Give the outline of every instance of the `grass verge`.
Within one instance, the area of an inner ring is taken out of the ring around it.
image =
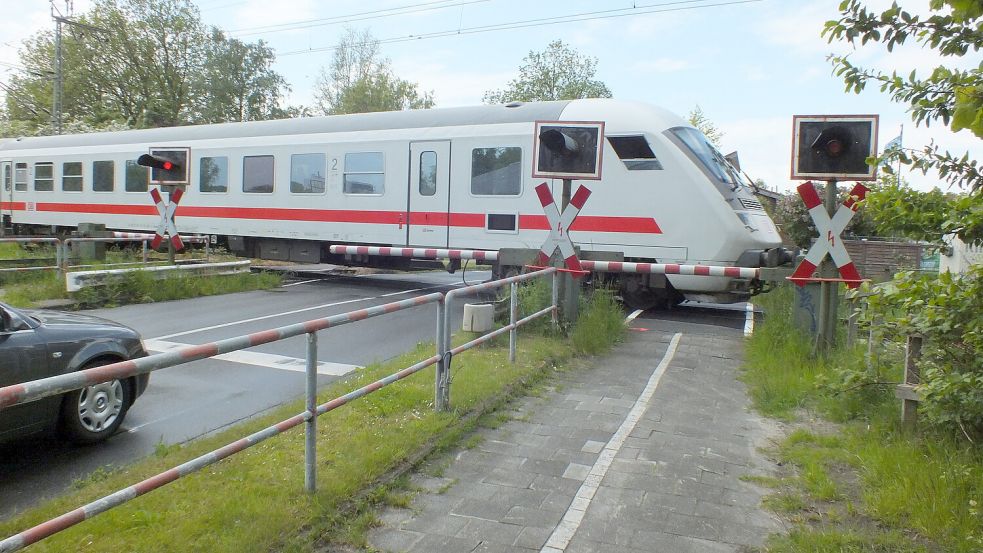
[[[52,273],[40,273],[13,279],[0,280],[0,300],[17,307],[29,308],[38,306],[47,300],[62,299],[74,300],[73,307],[83,309],[116,306],[135,303],[146,303],[273,288],[280,286],[282,279],[280,275],[268,272],[248,273],[205,277],[192,275],[174,275],[158,280],[147,273],[134,272],[127,275],[117,283],[104,286],[85,288],[71,295],[65,291],[65,280]]]
[[[400,502],[402,483],[385,478],[420,457],[420,452],[440,450],[458,442],[477,424],[479,415],[492,411],[512,396],[524,393],[541,380],[574,364],[578,351],[567,338],[520,332],[517,364],[509,364],[507,347],[481,347],[454,357],[450,413],[433,412],[433,371],[427,370],[318,418],[318,492],[311,497],[303,491],[304,432],[297,428],[36,544],[35,551],[309,551],[327,542],[358,543],[375,520],[370,507],[377,502]],[[303,411],[301,400],[261,418],[182,447],[159,446],[154,457],[78,484],[76,491],[0,524],[0,535],[10,535],[193,458]],[[384,364],[367,367],[349,380],[333,384],[319,394],[321,401],[344,394],[433,354],[433,344],[420,344],[415,350]],[[596,325],[596,317],[579,324]]]
[[[841,366],[864,363],[863,351],[841,348],[825,359],[812,357],[810,341],[795,330],[791,317],[791,292],[785,289],[762,299],[768,317],[748,342],[745,378],[756,408],[766,415],[788,421],[794,429],[771,453],[792,470],[767,483],[777,491],[763,503],[795,525],[789,535],[771,536],[765,549],[770,552],[940,552],[969,553],[983,550],[983,451],[980,447],[926,429],[915,435],[900,431],[898,402],[889,387],[864,386],[845,392],[833,392],[823,384],[836,378]],[[883,379],[899,381],[899,368],[881,369]]]

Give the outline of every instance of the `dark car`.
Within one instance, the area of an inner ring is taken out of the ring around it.
[[[0,302],[0,386],[7,386],[147,355],[140,336],[136,331],[120,324],[93,316],[44,310],[16,309]],[[0,442],[38,432],[56,429],[73,442],[88,444],[103,441],[118,429],[131,405],[146,389],[150,375],[142,375],[123,380],[114,380],[33,402],[0,409]]]

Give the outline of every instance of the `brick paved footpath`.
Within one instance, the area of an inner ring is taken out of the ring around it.
[[[764,490],[739,479],[744,474],[770,474],[772,466],[756,449],[768,444],[769,426],[750,410],[744,385],[736,380],[744,340],[740,330],[683,323],[636,319],[626,341],[612,353],[595,359],[591,368],[562,374],[545,396],[522,399],[506,425],[483,431],[479,446],[454,452],[440,478],[416,474],[412,481],[424,491],[416,496],[410,509],[388,509],[380,515],[384,525],[370,532],[369,544],[380,551],[421,553],[450,552],[599,553],[610,552],[741,552],[761,545],[766,535],[782,530],[779,521],[759,507]]]

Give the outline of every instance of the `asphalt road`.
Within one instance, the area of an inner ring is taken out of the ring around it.
[[[206,359],[153,372],[148,389],[128,413],[120,432],[104,443],[89,447],[67,445],[57,436],[41,436],[0,446],[0,520],[44,499],[63,493],[75,481],[101,470],[124,465],[152,453],[161,444],[177,444],[216,431],[300,397],[304,394],[306,337],[300,336],[214,359]],[[301,278],[278,289],[89,311],[138,329],[151,352],[188,345],[206,343],[404,299],[462,285],[461,273],[430,272],[402,274]],[[421,342],[433,341],[436,330],[436,305],[427,305],[330,329],[318,333],[319,387],[328,384],[356,368],[401,354]],[[490,278],[489,271],[469,271],[464,275],[470,285]],[[462,302],[456,302],[452,323],[460,327]]]
[[[305,378],[303,372],[307,338],[301,336],[257,347],[222,359],[208,359],[157,371],[151,377],[150,385],[128,414],[121,431],[104,443],[89,447],[71,446],[55,436],[44,436],[0,446],[0,520],[69,488],[73,482],[101,470],[121,466],[151,454],[159,445],[181,443],[221,429],[302,396]],[[128,325],[140,331],[151,351],[215,341],[390,302],[462,285],[462,275],[434,272],[350,277],[301,278],[278,289],[162,303],[133,305],[90,312]],[[433,341],[436,328],[435,306],[424,306],[323,331],[318,336],[319,385],[328,384],[352,369],[399,355],[419,343]],[[682,305],[670,311],[643,312],[638,319],[667,321],[693,332],[712,334],[717,327],[742,328],[745,324],[745,306]],[[465,276],[469,284],[490,278],[489,272],[469,271]],[[459,328],[463,302],[457,302],[451,322]]]

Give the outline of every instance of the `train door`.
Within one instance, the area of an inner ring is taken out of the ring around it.
[[[410,173],[406,219],[407,225],[407,246],[446,247],[448,243],[449,207],[449,199],[450,141],[445,141],[410,142]]]
[[[5,220],[12,217],[12,203],[13,185],[12,162],[8,161],[0,162],[0,235],[3,235],[3,224]]]

